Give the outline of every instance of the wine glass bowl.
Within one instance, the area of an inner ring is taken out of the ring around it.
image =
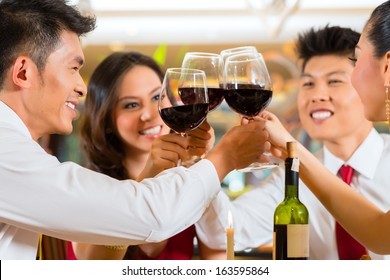
[[[271,101],[272,97],[272,83],[262,55],[258,53],[246,53],[242,52],[228,57],[226,60],[224,70],[224,80],[223,84],[225,91],[225,99],[230,108],[239,114],[249,119],[250,119],[257,115],[267,107]]]
[[[227,49],[225,49],[220,52],[221,62],[225,62],[226,58],[232,55],[238,54],[241,53],[258,53],[256,47],[252,46],[240,46],[242,47],[238,47]]]
[[[238,47],[227,49],[225,49],[220,52],[220,64],[219,68],[220,78],[220,82],[223,83],[223,78],[224,66],[226,62],[226,59],[231,56],[234,55],[241,53],[254,53],[254,54],[258,53],[256,47],[252,46],[240,46],[242,47]]]
[[[205,72],[197,69],[181,68],[168,68],[165,74],[159,96],[158,108],[162,120],[174,131],[184,137],[185,137],[188,132],[197,128],[205,119],[207,115],[209,107]],[[178,164],[187,166],[189,163],[182,162]]]
[[[272,89],[272,83],[263,57],[260,53],[252,51],[240,51],[226,57],[224,64],[223,75],[223,84],[225,100],[230,108],[247,119],[251,120],[265,109],[271,101],[273,92]],[[249,166],[238,171],[244,172],[250,172],[254,170],[259,170],[272,168],[278,166],[277,162],[260,163],[256,162]]]
[[[220,86],[220,77],[223,76],[219,74],[220,68],[220,54],[201,52],[187,52],[184,57],[182,64],[182,68],[186,68],[197,69],[205,71],[206,79],[206,83],[208,92],[209,100],[209,111],[211,111],[218,107],[222,102],[224,98],[224,90]]]

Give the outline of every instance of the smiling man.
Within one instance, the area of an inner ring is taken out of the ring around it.
[[[220,190],[220,182],[231,170],[244,167],[257,160],[264,151],[268,134],[264,129],[264,121],[233,127],[204,159],[187,169],[182,167],[166,170],[157,177],[138,182],[131,180],[120,181],[70,162],[59,163],[58,159],[46,153],[36,141],[47,134],[69,134],[72,130],[72,122],[76,116],[75,110],[80,98],[86,94],[86,87],[79,72],[85,58],[78,38],[95,29],[95,19],[81,14],[64,0],[0,0],[0,210],[0,259],[35,259],[40,233],[62,239],[98,244],[117,245],[139,244],[164,240],[187,228],[198,220],[210,202]],[[178,135],[172,152],[180,158],[189,144],[188,139]],[[151,161],[151,170],[155,164]]]
[[[359,38],[358,33],[346,28],[327,26],[318,30],[311,30],[300,35],[297,42],[298,55],[302,62],[302,74],[300,80],[298,99],[298,107],[301,123],[311,138],[322,141],[323,145],[317,156],[332,173],[337,174],[340,167],[345,164],[355,169],[350,186],[386,212],[390,207],[390,184],[386,168],[390,163],[390,136],[377,133],[372,124],[365,118],[363,105],[358,94],[351,84],[351,76],[354,66],[353,53]],[[240,250],[251,247],[257,247],[272,242],[274,208],[284,199],[284,168],[278,168],[268,179],[252,190],[231,202],[222,192],[217,198],[197,225],[198,235],[209,246],[216,249],[222,249],[225,245],[225,237],[222,233],[227,226],[227,217],[228,209],[232,209],[236,234],[235,239],[235,249]],[[300,182],[299,197],[309,210],[310,238],[310,259],[333,259],[354,258],[350,256],[344,257],[342,252],[337,249],[346,244],[347,239],[337,241],[335,220],[304,184]],[[390,259],[390,256],[383,256],[364,251],[374,259]],[[350,246],[347,251],[353,250]]]

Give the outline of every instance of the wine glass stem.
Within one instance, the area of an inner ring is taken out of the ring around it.
[[[183,165],[182,162],[181,158],[179,158],[177,164],[177,166],[182,166]],[[179,133],[181,137],[186,137],[187,136],[185,132],[181,132]]]

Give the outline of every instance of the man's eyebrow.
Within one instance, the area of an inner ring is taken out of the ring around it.
[[[330,76],[335,74],[339,74],[344,75],[346,74],[346,72],[342,70],[336,70],[328,73],[326,73],[326,76]],[[311,78],[314,76],[308,73],[302,73],[300,77],[301,78]]]
[[[310,77],[308,78],[312,77],[312,75],[307,73],[303,73],[301,74],[301,78],[304,77]]]
[[[337,70],[330,72],[326,75],[329,76],[334,74],[338,74],[345,75],[346,73],[346,71],[340,70]]]

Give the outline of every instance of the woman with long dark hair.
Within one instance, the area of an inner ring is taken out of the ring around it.
[[[158,110],[159,93],[164,75],[162,69],[151,57],[135,52],[118,52],[112,54],[99,64],[93,73],[88,85],[88,95],[85,101],[81,130],[82,146],[87,158],[89,168],[118,179],[141,179],[143,170],[149,157],[152,156],[162,170],[152,170],[156,173],[175,166],[178,159],[175,152],[179,135],[170,134],[170,129],[161,119]],[[74,243],[75,252],[78,258],[113,259],[192,259],[194,249],[195,227],[192,225],[187,229],[167,240],[157,243],[148,243],[135,246],[109,246]],[[201,152],[210,148],[214,141],[212,128],[205,122],[200,128],[190,133],[199,146],[204,148]],[[198,248],[204,248],[201,242]]]

